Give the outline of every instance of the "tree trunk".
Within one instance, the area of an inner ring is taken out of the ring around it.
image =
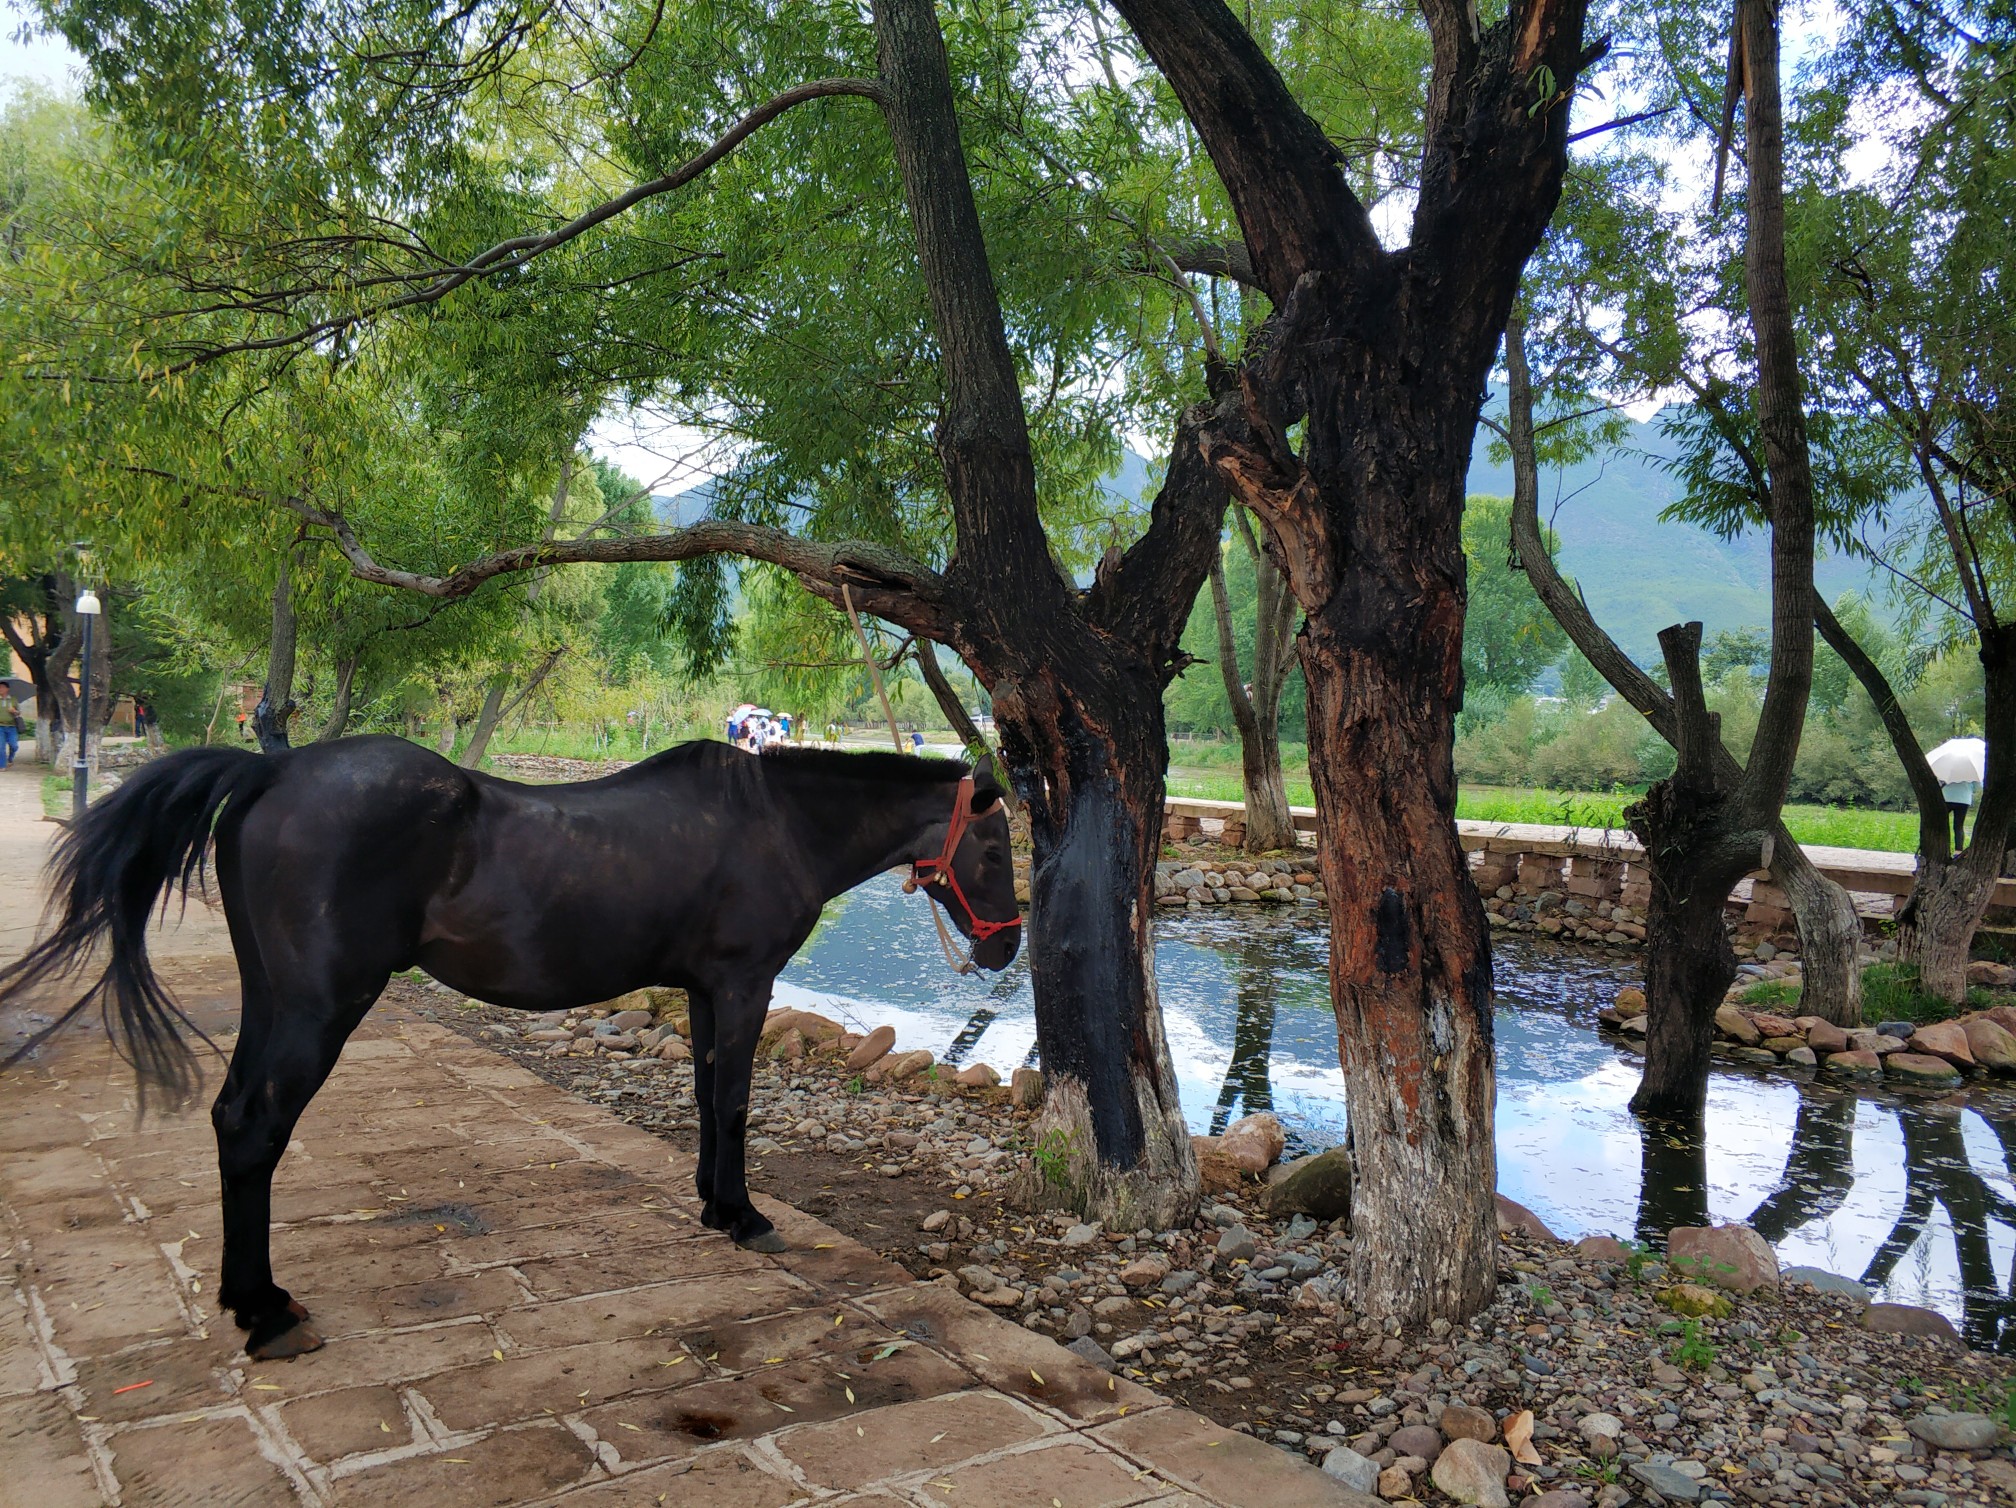
[[[282,552],[272,598],[271,625],[267,671],[260,698],[252,715],[253,730],[262,753],[278,753],[290,747],[289,726],[297,708],[293,695],[296,655],[297,622],[291,595],[291,548]]]
[[[1690,806],[1657,786],[1630,812],[1631,825],[1650,851],[1671,856],[1653,865],[1647,923],[1645,975],[1647,1004],[1646,1059],[1640,1085],[1630,1104],[1634,1113],[1655,1121],[1697,1125],[1704,1109],[1714,1030],[1713,1019],[1738,968],[1723,912],[1732,883],[1728,864],[1715,864],[1689,829],[1715,828],[1721,798],[1709,794]]]
[[[550,651],[526,678],[519,690],[506,700],[504,677],[493,678],[473,727],[470,739],[458,761],[464,768],[477,768],[487,753],[487,747],[502,719],[534,695],[566,653],[566,645],[561,645]]]
[[[1771,877],[1787,893],[1800,939],[1802,1013],[1819,1016],[1833,1024],[1853,1029],[1862,1025],[1863,997],[1861,975],[1863,940],[1862,922],[1849,891],[1819,871],[1780,822],[1775,838]]]
[[[1276,602],[1287,595],[1273,566],[1256,552],[1256,567],[1273,580],[1274,591],[1262,593],[1257,605],[1254,679],[1250,695],[1242,676],[1221,558],[1214,555],[1209,576],[1221,675],[1241,746],[1245,828],[1242,845],[1248,853],[1263,853],[1295,848],[1297,842],[1287,799],[1279,749],[1278,712],[1281,679],[1278,647],[1269,647],[1268,638],[1275,633]]]
[[[316,742],[330,742],[342,737],[351,714],[354,686],[360,656],[353,654],[339,659],[336,665],[335,689],[330,714],[316,734]]]
[[[1153,678],[1088,685],[1053,672],[1039,701],[1027,691],[995,692],[996,715],[1030,815],[1032,850],[1029,956],[1046,1098],[1031,1137],[1065,1152],[1069,1181],[1044,1187],[1033,1178],[1023,1193],[1101,1218],[1112,1230],[1167,1229],[1188,1223],[1196,1208],[1197,1173],[1155,988],[1152,875],[1161,840],[1165,746],[1160,684]],[[1055,711],[1039,726],[1029,712],[1045,703]]]
[[[945,675],[936,655],[936,647],[928,638],[918,637],[913,640],[913,652],[921,674],[927,687],[971,761],[977,766],[984,761],[996,761],[996,755]],[[1019,812],[1020,801],[1003,766],[1001,770],[1004,803],[1012,820]]]

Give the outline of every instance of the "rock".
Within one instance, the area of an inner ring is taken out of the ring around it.
[[[1488,1411],[1459,1403],[1452,1403],[1445,1406],[1439,1418],[1439,1427],[1442,1434],[1452,1440],[1466,1439],[1482,1443],[1494,1442],[1498,1434],[1497,1420]]]
[[[1882,1059],[1884,1076],[1911,1085],[1934,1087],[1946,1087],[1959,1083],[1962,1075],[1949,1059],[1911,1052],[1896,1052]]]
[[[2016,1073],[2016,1036],[1995,1021],[1984,1016],[1968,1018],[1963,1027],[1968,1045],[1976,1063],[1988,1071],[2005,1074]]]
[[[1697,1281],[1748,1295],[1760,1289],[1778,1287],[1778,1265],[1770,1244],[1748,1225],[1732,1223],[1710,1227],[1677,1227],[1668,1234],[1668,1261],[1675,1271]]]
[[[1989,960],[1973,960],[1967,965],[1965,977],[1968,985],[2003,989],[2016,987],[2016,966],[1999,963]]]
[[[1867,1303],[1871,1297],[1870,1289],[1856,1281],[1812,1266],[1792,1266],[1781,1269],[1780,1275],[1781,1283],[1801,1282],[1810,1285],[1818,1291],[1846,1295]]]
[[[1285,1215],[1305,1214],[1320,1220],[1329,1220],[1349,1216],[1353,1185],[1353,1171],[1348,1149],[1339,1146],[1286,1165],[1287,1173],[1270,1187],[1267,1199],[1268,1212],[1278,1218]]]
[[[1586,1441],[1592,1444],[1599,1440],[1618,1441],[1622,1435],[1624,1428],[1622,1421],[1616,1416],[1602,1412],[1595,1412],[1583,1416],[1578,1420],[1577,1429]]]
[[[1881,1035],[1887,1035],[1903,1040],[1908,1040],[1917,1028],[1915,1023],[1908,1021],[1887,1021],[1878,1023],[1876,1030]]]
[[[797,1061],[803,1058],[807,1049],[806,1039],[794,1026],[775,1040],[770,1050],[770,1056],[777,1061]]]
[[[675,1036],[662,1042],[655,1050],[655,1057],[665,1061],[686,1061],[692,1057],[692,1051],[687,1042]]]
[[[1249,1176],[1248,1171],[1225,1155],[1220,1146],[1219,1138],[1193,1135],[1191,1139],[1193,1153],[1198,1165],[1201,1189],[1206,1192],[1227,1192],[1240,1186]]]
[[[1035,1109],[1040,1107],[1044,1098],[1044,1079],[1041,1071],[1031,1067],[1018,1067],[1012,1073],[1010,1082],[1011,1101],[1015,1107],[1023,1109]]]
[[[892,1083],[900,1082],[919,1073],[933,1064],[933,1055],[929,1050],[917,1049],[887,1060],[879,1066],[883,1078]]]
[[[1573,1247],[1582,1256],[1596,1260],[1618,1263],[1627,1262],[1630,1258],[1630,1250],[1615,1238],[1607,1235],[1593,1235],[1579,1239]]]
[[[1023,1289],[1009,1286],[1003,1286],[988,1292],[973,1295],[976,1301],[983,1305],[1004,1309],[1019,1307],[1024,1296]]]
[[[1871,1029],[1850,1032],[1849,1037],[1851,1049],[1871,1052],[1880,1057],[1904,1049],[1905,1040]]]
[[[1066,1248],[1076,1248],[1091,1245],[1100,1234],[1101,1226],[1095,1223],[1079,1223],[1069,1227],[1060,1241],[1060,1245]]]
[[[1693,1283],[1679,1283],[1658,1291],[1656,1297],[1659,1304],[1670,1311],[1684,1316],[1726,1318],[1733,1314],[1733,1305],[1727,1297],[1699,1284]]]
[[[1784,1053],[1784,1061],[1791,1066],[1810,1068],[1817,1066],[1817,1056],[1811,1047],[1800,1045],[1791,1048]]]
[[[1965,1069],[1976,1065],[1965,1028],[1958,1021],[1943,1021],[1920,1026],[1908,1034],[1907,1041],[1909,1053],[1940,1058],[1956,1068]]]
[[[1671,1466],[1648,1461],[1633,1463],[1630,1469],[1633,1476],[1646,1486],[1668,1499],[1680,1502],[1694,1502],[1700,1499],[1701,1483]]]
[[[626,1033],[639,1031],[648,1028],[654,1024],[655,1017],[649,1009],[626,1009],[615,1013],[608,1019],[615,1031]]]
[[[1758,1029],[1744,1013],[1733,1005],[1725,1004],[1715,1012],[1714,1025],[1719,1033],[1746,1046],[1755,1046],[1761,1041],[1762,1035]]]
[[[944,1229],[951,1221],[952,1217],[950,1212],[946,1210],[939,1210],[926,1216],[920,1224],[920,1228],[926,1232],[934,1232]]]
[[[1071,1340],[1064,1348],[1108,1373],[1116,1371],[1118,1363],[1098,1342],[1087,1335]]]
[[[1494,1194],[1498,1229],[1501,1234],[1518,1233],[1534,1239],[1557,1243],[1560,1239],[1531,1210],[1501,1194]]]
[[[1511,1466],[1511,1455],[1503,1448],[1466,1437],[1454,1439],[1435,1461],[1430,1475],[1435,1486],[1457,1502],[1481,1508],[1511,1508],[1505,1485]]]
[[[1804,1048],[1803,1040],[1797,1036],[1777,1035],[1765,1035],[1760,1047],[1776,1055],[1787,1055],[1793,1051]]]
[[[1990,1008],[1981,1014],[2016,1035],[2016,1006],[2003,1005]]]
[[[1647,1008],[1646,997],[1641,988],[1626,986],[1618,992],[1612,1008],[1620,1017],[1626,1020],[1645,1015]]]
[[[1912,1435],[1937,1449],[1948,1450],[1982,1450],[1994,1447],[2000,1430],[1998,1421],[1987,1415],[1976,1413],[1929,1414],[1905,1421],[1905,1428]]]
[[[1844,1028],[1818,1018],[1801,1017],[1795,1024],[1804,1028],[1807,1044],[1816,1054],[1824,1057],[1830,1054],[1849,1051],[1848,1033]]]
[[[959,1071],[955,1077],[955,1082],[963,1087],[982,1088],[994,1088],[1000,1084],[999,1074],[989,1065],[982,1063],[972,1065]]]
[[[860,1072],[877,1063],[893,1049],[896,1038],[895,1027],[886,1024],[874,1028],[849,1054],[844,1063],[845,1069],[850,1072]]]
[[[1170,1264],[1167,1258],[1158,1252],[1150,1252],[1137,1258],[1121,1270],[1119,1277],[1124,1286],[1134,1289],[1146,1288],[1160,1283],[1170,1272]]]
[[[1414,1497],[1412,1475],[1396,1464],[1379,1471],[1374,1490],[1376,1497],[1390,1501]]]
[[[970,1289],[978,1296],[994,1292],[1002,1286],[999,1276],[988,1267],[976,1265],[970,1265],[958,1269],[958,1275],[966,1285]]]
[[[1370,1494],[1375,1490],[1381,1473],[1380,1466],[1346,1446],[1339,1445],[1330,1450],[1325,1456],[1322,1468],[1325,1474],[1337,1479],[1358,1492]]]
[[[1946,1341],[1957,1347],[1961,1346],[1961,1337],[1948,1319],[1935,1311],[1915,1306],[1890,1303],[1872,1303],[1864,1310],[1859,1323],[1863,1329],[1876,1333],[1905,1335]]]
[[[1247,1173],[1262,1174],[1279,1159],[1285,1146],[1285,1133],[1278,1119],[1272,1113],[1260,1112],[1235,1121],[1218,1140],[1219,1151],[1238,1168]]]
[[[1881,1078],[1883,1062],[1875,1053],[1865,1050],[1856,1049],[1834,1052],[1825,1056],[1824,1065],[1827,1072],[1845,1077],[1857,1079]]]
[[[1230,1261],[1251,1260],[1257,1252],[1257,1244],[1251,1233],[1241,1224],[1236,1224],[1222,1231],[1214,1249],[1220,1259]]]
[[[1588,1508],[1589,1501],[1585,1494],[1574,1489],[1558,1488],[1549,1490],[1523,1500],[1519,1508]]]
[[[1438,1456],[1445,1443],[1441,1433],[1433,1427],[1425,1424],[1404,1426],[1387,1439],[1387,1443],[1398,1456],[1410,1456],[1432,1461]]]
[[[1794,1020],[1774,1013],[1759,1011],[1750,1012],[1750,1019],[1765,1039],[1800,1036],[1800,1030]]]

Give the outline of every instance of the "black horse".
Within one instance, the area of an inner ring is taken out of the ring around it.
[[[527,786],[464,770],[403,739],[369,736],[267,756],[226,748],[189,749],[145,766],[64,836],[51,860],[55,929],[0,976],[0,1003],[42,981],[84,970],[102,940],[111,957],[88,991],[32,1045],[98,1000],[114,1042],[148,1086],[185,1101],[197,1085],[194,1058],[177,1027],[188,1024],[153,974],[145,949],[145,927],[171,887],[201,884],[208,841],[243,987],[240,1034],[212,1114],[219,1149],[224,1237],[219,1304],[232,1310],[254,1358],[291,1356],[320,1346],[305,1309],[272,1279],[269,1245],[271,1179],[296,1123],[393,972],[416,965],[455,989],[498,1005],[538,1012],[580,1006],[655,984],[688,990],[700,1135],[697,1182],[705,1223],[755,1251],[783,1250],[783,1241],[748,1198],[743,1153],[753,1058],[776,976],[811,932],[826,901],[905,861],[971,942],[975,963],[1005,969],[1019,943],[1008,829],[997,783],[959,763],[897,754],[778,750],[757,757],[714,742],[680,745],[611,777],[575,784]]]

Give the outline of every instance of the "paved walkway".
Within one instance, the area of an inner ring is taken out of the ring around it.
[[[572,1098],[471,1041],[400,1010],[379,1007],[305,1117],[276,1183],[276,1275],[311,1307],[328,1347],[292,1362],[250,1363],[211,1302],[220,1245],[213,1146],[203,1113],[136,1123],[130,1080],[95,1030],[74,1033],[39,1068],[0,1080],[0,1505],[39,1508],[79,1505],[576,1505],[773,1508],[797,1502],[945,1508],[1375,1505],[1280,1451],[1184,1411],[936,1285],[920,1285],[864,1247],[791,1208],[761,1201],[795,1250],[779,1259],[747,1255],[698,1225],[688,1153]],[[15,957],[31,930],[43,826],[32,771],[0,775],[0,949]],[[197,907],[162,943],[163,970],[206,1029],[229,1030],[236,985],[214,916]]]

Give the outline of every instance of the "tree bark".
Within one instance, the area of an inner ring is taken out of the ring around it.
[[[1292,626],[1293,599],[1271,563],[1256,546],[1253,550],[1257,581],[1253,679],[1250,694],[1243,680],[1221,558],[1214,556],[1209,579],[1218,643],[1219,667],[1241,747],[1245,827],[1241,846],[1251,854],[1293,849],[1298,845],[1287,798],[1279,744],[1279,705],[1285,674],[1287,640],[1283,621]],[[1241,510],[1232,510],[1250,541]]]
[[[335,669],[335,688],[330,714],[316,734],[315,742],[331,742],[343,736],[351,713],[355,680],[360,661],[360,655],[350,654],[338,659]]]
[[[487,752],[488,744],[504,718],[534,695],[565,655],[566,645],[551,649],[526,678],[517,691],[506,699],[506,683],[502,676],[493,678],[473,726],[470,738],[458,761],[464,768],[477,768]]]
[[[1351,1290],[1361,1313],[1407,1325],[1467,1318],[1488,1303],[1496,1287],[1491,976],[1484,915],[1454,828],[1453,724],[1460,699],[1465,578],[1460,536],[1465,474],[1487,376],[1521,272],[1558,199],[1568,140],[1565,95],[1584,65],[1581,0],[1532,0],[1487,29],[1457,4],[1424,4],[1434,48],[1412,245],[1387,253],[1341,171],[1335,151],[1222,0],[1114,0],[1197,128],[1239,219],[1255,278],[1275,305],[1239,368],[1243,431],[1214,430],[1206,449],[1234,495],[1265,523],[1270,553],[1306,616],[1298,648],[1308,692],[1310,769],[1319,813],[1319,854],[1331,912],[1333,990],[1356,1160]]]
[[[290,747],[289,728],[297,707],[293,694],[296,654],[297,623],[291,592],[291,565],[292,547],[282,552],[272,597],[271,624],[267,670],[260,698],[250,719],[262,753],[278,753]]]
[[[983,761],[999,762],[997,756],[946,676],[937,658],[935,645],[926,637],[913,640],[913,653],[927,687],[971,761],[977,765]],[[1001,773],[1004,804],[1012,819],[1020,811],[1020,800],[1002,764]]]

